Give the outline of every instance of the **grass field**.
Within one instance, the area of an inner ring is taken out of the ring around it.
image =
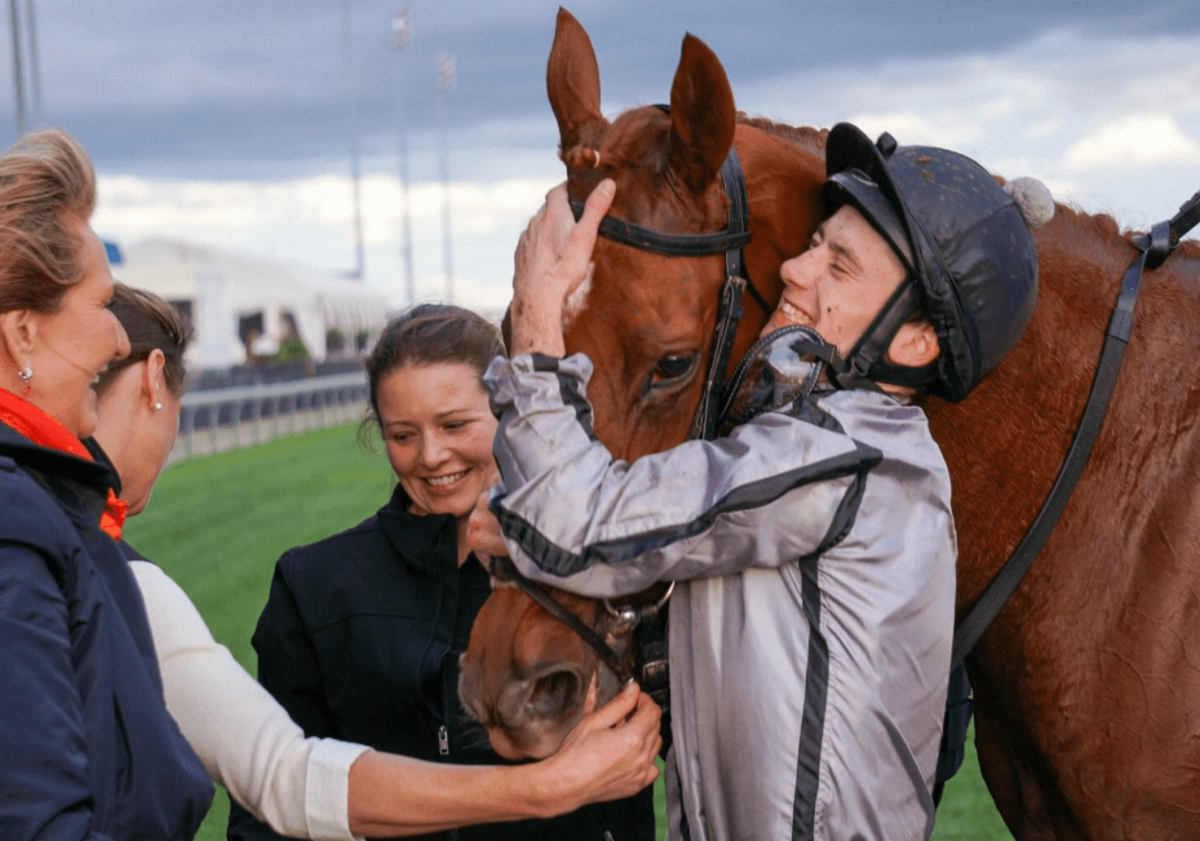
[[[353,424],[281,439],[260,446],[182,462],[169,467],[159,482],[147,512],[130,521],[125,533],[129,541],[160,566],[186,590],[218,639],[253,673],[255,666],[250,637],[266,599],[274,562],[284,550],[350,527],[378,509],[391,493],[390,469],[382,457],[364,453],[356,444]],[[1010,838],[988,797],[971,748],[964,769],[948,785],[933,838],[943,841],[1003,841]],[[225,792],[221,791],[198,837],[202,841],[224,839],[228,807]]]

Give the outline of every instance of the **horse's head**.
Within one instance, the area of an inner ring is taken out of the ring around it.
[[[727,205],[718,174],[735,138],[736,114],[728,81],[715,55],[697,38],[686,36],[671,93],[669,112],[653,106],[631,109],[611,123],[601,115],[599,75],[588,35],[570,15],[562,11],[547,74],[548,95],[560,128],[561,156],[567,168],[569,196],[581,202],[602,178],[613,178],[618,186],[610,217],[662,233],[720,232],[726,225]],[[567,304],[564,328],[568,352],[585,352],[600,368],[588,387],[598,435],[616,456],[628,459],[669,446],[685,438],[690,418],[679,407],[698,404],[724,273],[722,256],[681,257],[658,254],[601,238],[595,247],[593,278]]]
[[[739,120],[725,71],[712,51],[699,40],[686,35],[672,87],[669,111],[651,106],[630,109],[611,122],[601,114],[599,70],[587,32],[561,9],[547,71],[548,95],[558,122],[570,198],[581,202],[603,178],[614,178],[618,188],[609,216],[663,234],[699,234],[725,230],[729,206],[719,173],[735,139],[745,173],[752,239],[743,254],[752,287],[731,353],[734,360],[754,341],[779,295],[779,263],[799,252],[819,220],[824,169],[822,132],[777,129],[763,122]],[[684,441],[702,393],[726,269],[723,256],[668,256],[601,238],[595,247],[591,277],[566,303],[564,329],[567,351],[586,353],[596,366],[587,391],[594,410],[594,430],[616,457],[630,460]],[[555,748],[582,713],[591,675],[599,669],[599,703],[605,702],[619,687],[610,670],[583,645],[576,634],[515,590],[495,592],[477,618],[463,666],[463,701],[487,727],[498,752],[540,755]],[[603,621],[593,601],[577,600],[584,622]]]

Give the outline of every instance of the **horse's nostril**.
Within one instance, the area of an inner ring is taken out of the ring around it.
[[[560,721],[571,717],[581,704],[584,679],[582,671],[573,664],[557,663],[537,671],[524,679],[512,683],[500,694],[496,704],[496,711],[499,722],[507,730],[514,731],[552,721]]]
[[[581,689],[582,682],[579,674],[570,670],[561,670],[548,673],[535,680],[527,702],[527,708],[535,718],[555,718],[569,711],[574,704]]]

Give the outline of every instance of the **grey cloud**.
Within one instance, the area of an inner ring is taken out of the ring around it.
[[[80,3],[75,0],[39,0],[37,7],[45,120],[80,135],[101,170],[211,178],[271,176],[344,166],[347,147],[346,84],[340,3],[329,0],[120,0]],[[1131,0],[983,2],[852,0],[835,4],[802,0],[581,0],[570,7],[591,34],[600,60],[607,108],[666,98],[684,31],[701,36],[722,58],[736,87],[770,76],[822,66],[868,67],[890,58],[989,51],[1029,38],[1043,29],[1067,26],[1109,34],[1196,30],[1193,0],[1168,0],[1147,4]],[[435,65],[440,50],[456,54],[458,84],[445,102],[454,145],[470,146],[484,127],[505,121],[553,126],[544,91],[545,63],[553,33],[557,0],[409,0],[416,38],[404,56],[406,111],[414,146],[431,143],[436,133]],[[353,18],[359,120],[364,154],[382,157],[394,149],[396,55],[386,46],[390,17],[402,0],[355,0]],[[0,86],[0,134],[16,134],[10,57],[7,85]],[[528,142],[544,142],[545,134],[524,134]]]

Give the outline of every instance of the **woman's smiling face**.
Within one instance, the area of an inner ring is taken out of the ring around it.
[[[406,365],[388,373],[379,381],[376,402],[388,459],[401,484],[412,501],[411,514],[450,514],[459,519],[468,517],[480,494],[496,482],[497,474],[492,455],[492,443],[497,426],[478,372],[465,363],[441,363],[424,365]]]

